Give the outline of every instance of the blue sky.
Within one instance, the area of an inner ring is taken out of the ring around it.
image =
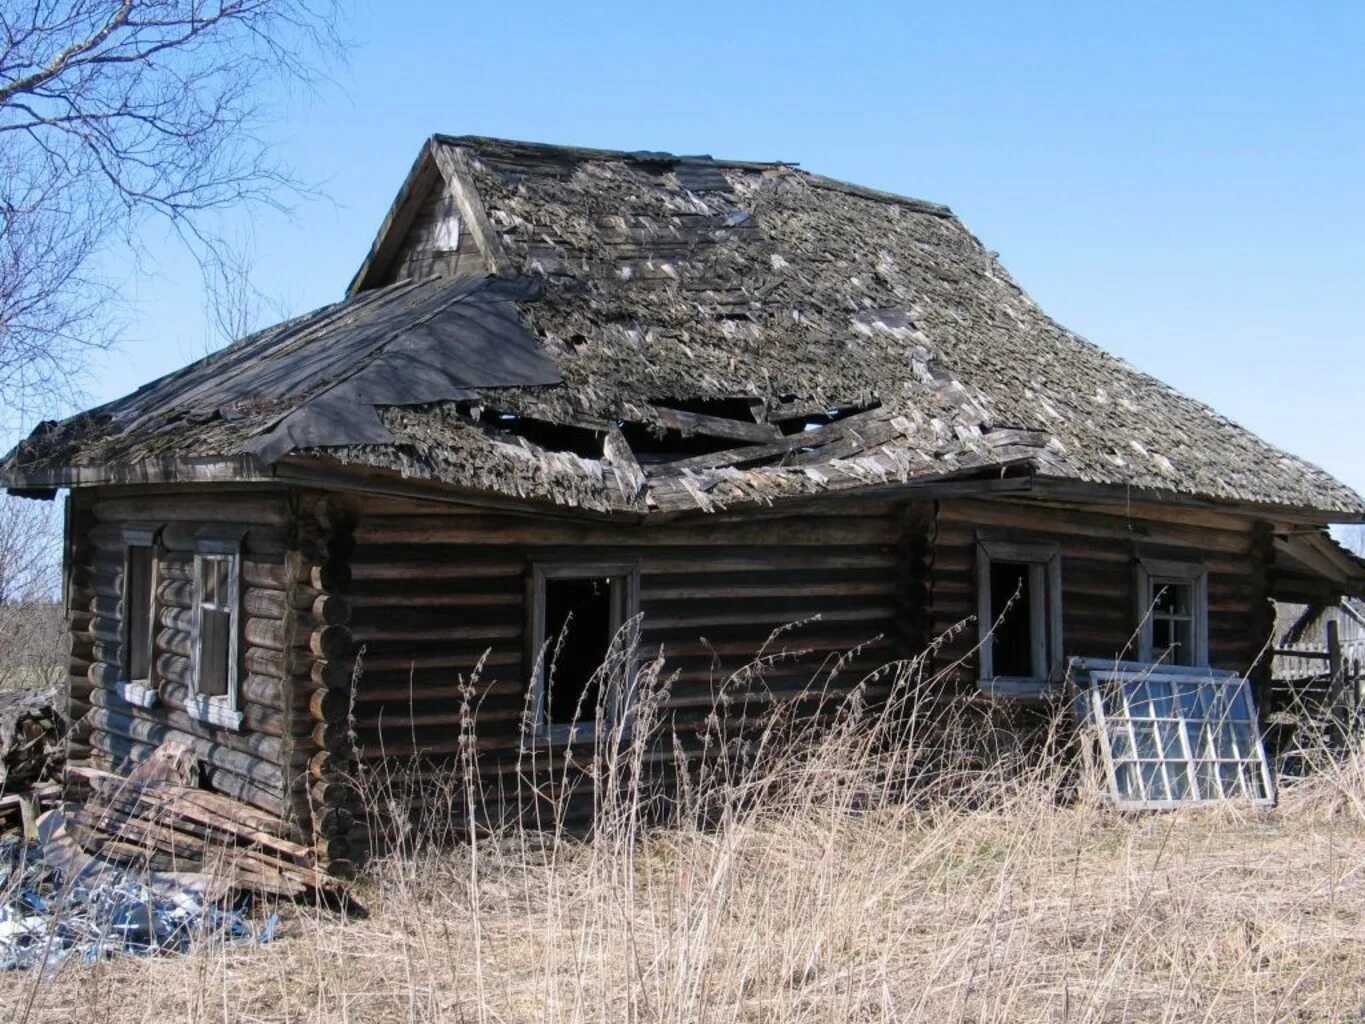
[[[1365,4],[862,4],[545,4],[524,0],[516,5],[359,4],[343,26],[355,45],[347,65],[312,96],[276,96],[278,153],[297,173],[320,184],[328,200],[300,204],[290,218],[257,212],[237,225],[255,240],[257,284],[290,314],[339,298],[423,140],[435,131],[796,162],[818,172],[949,204],[1044,307],[1062,323],[1365,491],[1365,331],[1361,311],[1365,262]],[[130,302],[124,343],[97,366],[87,385],[93,399],[109,399],[202,352],[208,335],[197,273],[177,248],[151,238],[147,262],[122,282]]]

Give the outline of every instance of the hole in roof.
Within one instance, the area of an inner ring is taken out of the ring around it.
[[[619,425],[625,440],[639,463],[644,464],[665,462],[697,455],[701,455],[743,448],[745,442],[699,434],[685,436],[676,429],[659,427],[635,421],[621,421]]]
[[[511,434],[524,439],[547,451],[568,452],[590,459],[601,459],[603,455],[604,433],[589,428],[555,423],[511,412],[467,403],[460,411],[473,421],[495,433]]]
[[[663,398],[649,400],[653,405],[674,410],[719,418],[736,420],[747,423],[755,423],[754,408],[751,398],[740,396],[715,398]]]
[[[809,413],[799,417],[781,420],[778,424],[784,435],[790,436],[799,433],[816,431],[855,414],[872,411],[881,407],[879,400],[864,404],[852,405],[832,405],[819,412]]]

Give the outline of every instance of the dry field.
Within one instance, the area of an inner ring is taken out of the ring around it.
[[[2,1019],[15,1022],[392,1021],[922,1021],[926,1022],[1195,1021],[1349,1021],[1365,1019],[1365,760],[1350,754],[1285,792],[1274,811],[1239,806],[1126,818],[1104,808],[1083,772],[1067,771],[1061,756],[941,749],[942,730],[872,721],[857,711],[841,717],[797,757],[777,744],[715,772],[686,799],[708,809],[709,824],[647,828],[643,796],[627,786],[605,798],[591,838],[548,837],[512,826],[452,848],[411,835],[412,855],[381,860],[359,888],[371,916],[351,921],[321,910],[288,909],[282,937],[265,946],[210,948],[184,958],[129,959],[0,977]],[[939,770],[926,778],[915,767],[932,755]]]

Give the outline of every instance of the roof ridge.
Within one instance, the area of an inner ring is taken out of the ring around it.
[[[632,151],[607,149],[473,135],[454,136],[435,132],[430,141],[454,146],[487,147],[549,155],[564,155],[576,159],[625,161],[639,163],[665,163],[765,171],[783,168],[797,174],[816,187],[877,201],[906,206],[925,214],[950,218],[956,216],[948,206],[819,174],[805,169],[798,162],[785,160],[755,161],[719,158],[706,154],[676,154],[665,151],[636,150]]]

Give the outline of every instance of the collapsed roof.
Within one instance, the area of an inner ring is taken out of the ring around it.
[[[1365,502],[1340,482],[1066,330],[1046,316],[947,208],[836,182],[783,163],[752,163],[438,136],[426,144],[345,301],[261,332],[114,402],[64,422],[43,424],[0,465],[10,486],[47,486],[113,480],[115,468],[220,460],[268,467],[284,459],[328,459],[494,494],[601,511],[706,509],[973,474],[1010,473],[1318,512],[1323,519],[1365,516]]]

